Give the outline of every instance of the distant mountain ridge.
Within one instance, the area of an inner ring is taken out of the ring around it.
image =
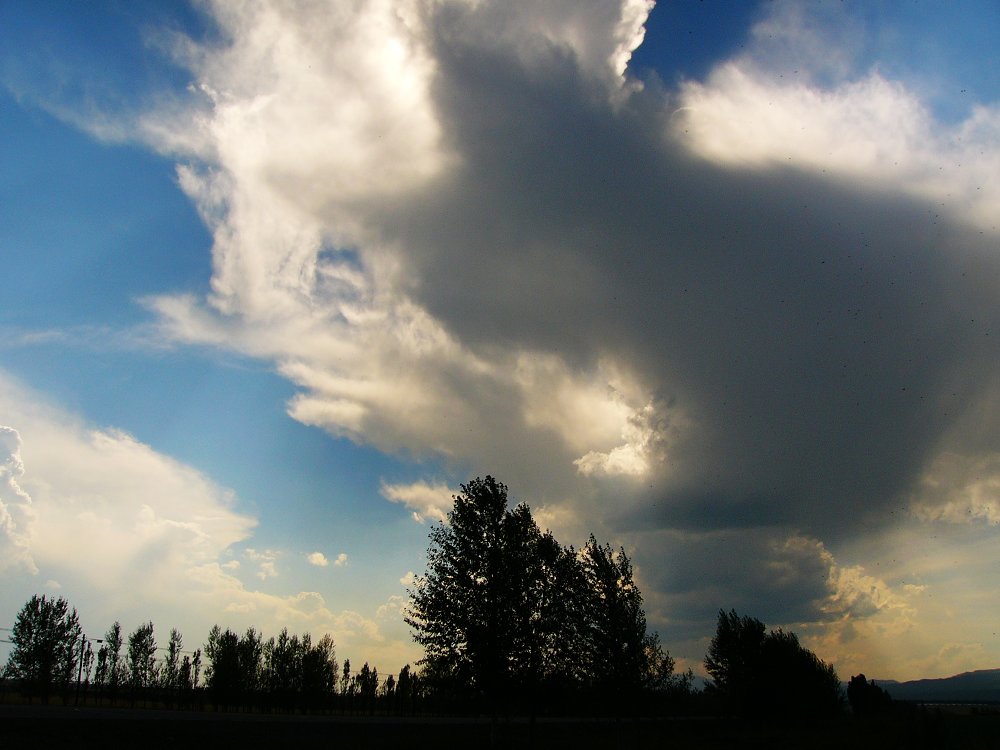
[[[901,682],[890,680],[875,680],[876,684],[883,688],[896,700],[938,702],[971,703],[1000,703],[1000,669],[988,669],[968,672],[946,678],[917,680]]]

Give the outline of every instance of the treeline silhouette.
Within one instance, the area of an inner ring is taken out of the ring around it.
[[[796,634],[778,629],[767,632],[765,624],[756,618],[738,615],[735,610],[719,612],[717,628],[705,660],[706,671],[713,679],[706,692],[718,700],[724,712],[745,716],[796,716],[806,718],[832,717],[841,711],[843,700],[839,678],[833,668],[800,644]]]
[[[524,503],[509,509],[506,486],[489,476],[463,484],[446,521],[431,530],[426,572],[414,583],[404,617],[425,654],[416,671],[406,664],[399,673],[383,676],[366,662],[355,672],[349,659],[339,664],[333,637],[282,632],[267,639],[253,626],[241,634],[215,624],[202,647],[185,651],[182,634],[174,628],[160,648],[152,622],[143,623],[127,636],[116,621],[99,640],[85,638],[76,612],[63,597],[33,596],[17,614],[10,638],[13,647],[4,670],[4,684],[46,704],[56,694],[65,702],[246,712],[287,712],[371,715],[661,715],[692,714],[818,718],[840,714],[848,703],[834,668],[801,645],[794,633],[768,629],[760,620],[721,609],[704,665],[710,679],[703,690],[695,690],[692,670],[676,674],[674,660],[648,629],[641,597],[626,550],[597,542],[593,535],[581,551],[558,543],[549,531],[541,532]],[[861,674],[851,679],[846,696],[856,714],[870,716],[890,709],[891,698]]]
[[[644,687],[587,683],[551,688],[550,693],[461,694],[454,681],[442,681],[426,668],[419,673],[406,664],[399,673],[383,677],[366,662],[354,673],[349,658],[339,665],[333,640],[328,634],[314,642],[310,634],[294,635],[285,630],[267,640],[252,626],[241,635],[214,625],[203,648],[184,653],[181,633],[172,628],[166,647],[158,648],[152,622],[142,624],[126,637],[117,621],[107,630],[95,655],[92,641],[81,634],[76,613],[65,599],[33,596],[17,615],[11,639],[14,646],[3,675],[27,697],[47,703],[54,694],[64,703],[88,703],[107,706],[162,707],[222,711],[411,716],[429,714],[465,715],[489,712],[568,715],[647,715],[706,714],[811,718],[836,715],[843,709],[843,696],[834,669],[799,644],[794,634],[778,630],[767,633],[759,620],[720,610],[718,628],[705,662],[712,680],[702,691],[694,690],[690,674]],[[851,679],[846,694],[855,715],[869,716],[891,712],[892,701],[887,692],[860,675]]]
[[[233,711],[322,713],[326,712],[411,714],[420,709],[424,691],[421,679],[408,665],[383,679],[367,662],[354,674],[349,659],[339,666],[332,637],[327,634],[314,642],[310,634],[290,634],[286,629],[266,640],[251,626],[242,634],[214,625],[203,648],[184,653],[182,633],[172,628],[166,647],[158,647],[152,621],[142,624],[126,637],[117,620],[99,640],[83,636],[76,612],[63,597],[52,599],[35,595],[20,610],[11,633],[12,650],[2,676],[17,683],[23,695],[47,703],[54,694],[67,703],[91,702],[100,705],[159,706]]]

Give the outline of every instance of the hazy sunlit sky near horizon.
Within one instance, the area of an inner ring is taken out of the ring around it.
[[[699,668],[721,607],[791,629],[840,672],[906,680],[1000,666],[1000,90],[1000,7],[992,2],[679,2],[631,0],[360,0],[356,2],[0,2],[0,449],[0,628],[34,592],[67,596],[92,637],[119,619],[126,631],[151,618],[161,640],[176,626],[193,649],[213,626],[334,634],[339,657],[393,671],[421,656],[401,618],[407,586],[424,568],[428,529],[444,515],[460,482],[493,473],[564,543],[582,545],[590,532],[626,549],[635,563],[649,621],[681,666]]]

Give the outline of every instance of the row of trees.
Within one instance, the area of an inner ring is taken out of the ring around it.
[[[715,702],[717,711],[745,716],[776,716],[818,718],[836,715],[843,710],[845,693],[834,668],[800,644],[796,635],[778,628],[768,631],[761,621],[749,616],[741,616],[732,610],[719,612],[717,628],[705,660],[706,670],[712,679],[704,691],[706,698]],[[891,713],[899,709],[888,692],[863,674],[851,677],[846,687],[846,698],[855,717],[871,717]]]
[[[223,630],[217,625],[211,629],[205,648],[208,663],[205,672],[207,690],[217,706],[292,709],[315,711],[336,708],[349,711],[374,712],[377,708],[396,713],[410,713],[421,694],[420,682],[409,666],[405,665],[397,676],[390,674],[383,680],[376,669],[365,662],[359,671],[353,674],[350,660],[346,658],[341,669],[336,658],[333,638],[327,634],[314,643],[308,632],[300,637],[283,629],[277,637],[266,640],[252,627],[241,636],[229,629]]]
[[[592,534],[582,551],[560,545],[549,531],[541,532],[524,503],[508,509],[508,487],[489,476],[463,484],[446,521],[431,530],[426,573],[416,581],[406,619],[417,642],[425,647],[424,673],[434,688],[479,696],[495,708],[517,694],[526,697],[533,712],[551,705],[554,697],[571,695],[579,711],[581,694],[599,696],[603,707],[648,707],[651,694],[690,698],[693,673],[674,674],[674,661],[647,629],[641,594],[634,580],[631,562],[623,550],[599,544]],[[702,696],[701,707],[737,715],[833,716],[842,710],[845,696],[835,669],[802,645],[794,633],[779,629],[768,630],[762,621],[722,610],[704,665],[711,679]],[[861,676],[852,679],[847,694],[856,714],[872,714],[891,704],[888,694]]]
[[[290,635],[286,629],[267,641],[252,627],[241,636],[215,625],[210,632],[204,651],[207,661],[204,685],[198,690],[202,650],[182,654],[183,640],[177,629],[171,630],[167,648],[157,649],[152,623],[144,623],[126,638],[117,622],[108,630],[96,658],[80,631],[77,615],[63,598],[34,597],[20,610],[13,632],[14,648],[6,669],[7,676],[19,679],[28,692],[47,699],[52,687],[89,686],[92,672],[98,699],[121,697],[172,704],[211,701],[216,707],[316,711],[335,709],[352,712],[410,714],[425,706],[446,711],[464,707],[455,701],[455,683],[425,669],[429,682],[412,672],[409,666],[381,681],[377,670],[366,664],[353,675],[349,659],[339,668],[332,639],[328,634],[314,644],[310,635]],[[801,645],[794,634],[779,629],[768,632],[761,620],[720,610],[717,628],[704,663],[712,679],[696,704],[703,710],[748,716],[828,717],[841,711],[843,697],[835,670]],[[689,675],[679,679],[659,674],[628,684],[624,669],[603,671],[611,676],[600,692],[606,708],[610,698],[636,700],[636,689],[657,690],[671,687],[691,700]],[[881,688],[860,675],[851,678],[846,693],[855,715],[868,716],[893,710],[892,698]],[[532,693],[533,708],[552,707],[551,700],[539,702],[538,693]],[[657,644],[646,636],[646,649],[655,651]],[[636,626],[643,619],[634,613],[627,619]],[[581,684],[577,682],[575,697],[579,698]],[[613,647],[623,649],[627,638]],[[159,660],[158,649],[167,653]],[[635,629],[625,636],[637,637]],[[557,687],[565,693],[566,682]]]
[[[319,710],[332,709],[374,711],[377,704],[393,712],[411,712],[421,693],[421,682],[408,666],[381,681],[377,670],[365,663],[357,673],[352,675],[350,660],[345,660],[342,670],[336,659],[334,639],[328,634],[314,642],[309,632],[300,636],[283,629],[279,635],[266,640],[252,627],[242,635],[215,625],[203,649],[185,653],[181,632],[172,628],[166,648],[158,647],[152,621],[142,624],[126,637],[119,622],[115,622],[97,643],[101,644],[95,655],[93,642],[83,636],[76,610],[62,597],[53,599],[33,595],[17,615],[11,635],[12,650],[2,676],[18,681],[26,694],[48,702],[53,692],[62,692],[64,699],[74,690],[96,695],[98,701],[123,699],[177,705],[210,700],[216,707],[295,710]]]
[[[83,635],[76,610],[62,596],[54,599],[34,595],[17,614],[11,636],[13,648],[3,672],[5,678],[18,680],[29,695],[36,695],[46,702],[54,690],[68,690],[70,686],[94,686],[100,694],[114,697],[127,688],[132,694],[157,688],[174,691],[192,690],[198,683],[201,667],[201,651],[183,655],[182,635],[175,629],[171,630],[165,656],[160,659],[152,622],[142,624],[126,638],[119,622],[115,622],[97,643],[101,644],[95,655],[92,641]]]
[[[127,687],[130,700],[188,701],[206,696],[217,706],[317,710],[414,712],[419,704],[445,711],[466,710],[590,711],[665,710],[665,696],[691,699],[693,673],[675,674],[674,661],[647,627],[642,598],[626,551],[597,543],[593,535],[579,552],[540,530],[524,503],[508,509],[508,487],[488,476],[463,485],[446,520],[431,531],[426,573],[415,581],[405,619],[425,651],[418,676],[407,667],[383,680],[367,663],[353,675],[349,659],[338,665],[333,637],[288,634],[287,629],[267,640],[252,627],[243,634],[213,626],[203,651],[185,652],[180,632],[171,630],[166,648],[158,649],[152,622],[142,624],[126,638],[118,621],[108,630],[96,655],[82,634],[76,612],[61,598],[32,597],[17,616],[11,639],[14,645],[5,672],[45,701],[54,686],[95,685],[99,699],[119,697]],[[794,633],[766,628],[761,620],[722,610],[704,665],[711,681],[699,697],[702,708],[738,715],[828,716],[841,711],[844,695],[834,668],[801,645]],[[887,694],[861,675],[852,679],[846,693],[857,714],[876,714],[892,704]],[[200,689],[204,656],[204,689]]]
[[[90,641],[82,651],[83,662],[80,669],[85,684],[89,682],[93,668],[93,682],[101,695],[117,696],[126,687],[133,695],[154,689],[182,693],[192,690],[198,684],[202,661],[201,649],[189,654],[183,652],[183,637],[177,629],[171,629],[165,656],[160,660],[152,621],[142,624],[125,639],[120,622],[116,621],[105,634],[95,660]]]

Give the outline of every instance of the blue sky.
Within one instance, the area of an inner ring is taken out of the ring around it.
[[[4,443],[0,610],[12,615],[33,592],[67,595],[94,635],[119,618],[128,630],[151,617],[163,634],[176,625],[196,645],[212,624],[333,633],[342,656],[393,670],[418,656],[399,614],[408,580],[423,569],[428,529],[461,481],[493,472],[565,543],[582,544],[589,532],[626,547],[636,562],[652,624],[681,663],[699,668],[719,607],[732,607],[794,630],[841,671],[904,679],[998,665],[995,528],[1000,516],[1000,413],[995,413],[996,208],[1000,207],[1000,74],[993,63],[998,11],[991,3],[659,3],[638,2],[335,4],[323,10],[291,4],[7,3],[0,6],[0,243],[7,281],[0,317],[0,424]]]

